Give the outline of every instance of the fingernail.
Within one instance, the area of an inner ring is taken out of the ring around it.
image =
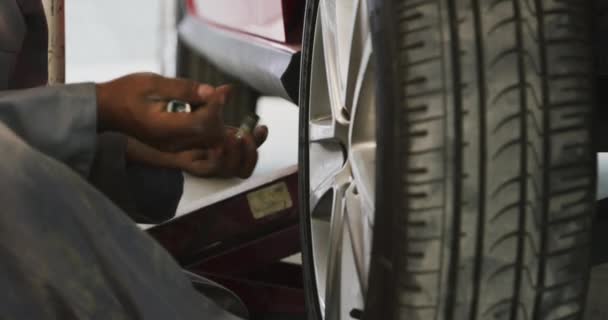
[[[208,86],[204,85],[200,85],[198,89],[198,95],[203,98],[208,96],[211,92],[212,89]]]

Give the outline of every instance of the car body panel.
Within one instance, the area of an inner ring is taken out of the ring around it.
[[[224,0],[220,1],[214,0],[188,0],[189,14],[202,19],[213,26],[226,28],[238,32],[270,40],[281,44],[300,45],[304,10],[305,0]]]
[[[198,18],[188,15],[180,23],[178,31],[181,41],[223,72],[247,84],[264,95],[279,96],[297,102],[299,82],[300,51],[283,48],[277,43],[250,35],[246,35],[219,27],[214,27]]]
[[[264,95],[280,96],[294,102],[298,100],[300,58],[302,33],[306,0],[180,0],[185,5],[186,12],[182,11],[181,20],[178,24],[178,34],[182,42],[224,72],[254,88]]]

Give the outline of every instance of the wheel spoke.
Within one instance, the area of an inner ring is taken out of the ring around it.
[[[373,81],[375,72],[371,60],[372,49],[370,39],[366,43],[363,57],[357,78],[355,90],[355,95],[352,113],[352,124],[349,131],[349,157],[355,182],[367,207],[374,208],[375,194],[376,142],[376,120],[375,87]],[[369,217],[371,221],[373,221],[373,217]]]
[[[364,294],[359,281],[357,281],[358,273],[356,266],[355,258],[353,254],[351,238],[348,234],[344,234],[343,239],[341,274],[341,285],[340,289],[341,303],[340,307],[342,320],[352,320],[350,313],[353,309],[364,310]],[[349,233],[347,228],[345,233]]]
[[[345,183],[337,187],[334,192],[332,213],[330,230],[329,245],[327,264],[327,273],[325,293],[325,313],[326,319],[340,319],[341,293],[340,287],[342,286],[341,279],[341,272],[343,247],[344,225],[344,214],[345,192],[349,185]]]
[[[361,79],[361,75],[368,65],[372,51],[371,46],[371,40],[367,18],[366,1],[357,1],[357,5],[352,22],[352,27],[349,34],[351,35],[350,42],[347,63],[343,66],[346,68],[345,79],[345,86],[343,94],[343,104],[350,112],[354,104],[354,100],[358,95],[355,89],[360,88],[359,83]]]
[[[347,1],[326,0],[321,2],[321,16],[323,41],[330,93],[334,106],[348,109],[352,107],[353,95],[366,43],[370,37],[369,26],[367,15],[366,1],[357,0]]]
[[[347,122],[341,116],[341,111],[343,107],[341,99],[342,86],[341,81],[338,52],[339,44],[337,41],[338,37],[338,31],[335,23],[336,11],[336,1],[323,0],[320,4],[320,13],[318,19],[317,30],[322,37],[315,37],[315,46],[320,49],[315,48],[316,52],[314,58],[320,63],[322,60],[322,68],[319,63],[319,68],[312,67],[319,71],[319,77],[325,75],[325,82],[318,81],[317,83],[311,82],[311,87],[318,85],[325,85],[327,92],[327,96],[333,117],[336,121]]]
[[[372,47],[371,38],[368,37],[362,46],[362,50],[356,65],[352,70],[353,71],[349,80],[348,100],[351,107],[350,111],[354,114],[357,112],[357,109],[362,109],[361,104],[369,105],[374,103],[373,99],[371,100],[368,98],[374,98],[374,85],[373,81],[374,71],[371,60],[372,54]]]
[[[309,127],[309,136],[310,142],[320,142],[328,140],[336,139],[336,134],[335,130],[336,128],[331,118],[327,119],[322,119],[310,122]]]
[[[369,215],[370,208],[361,202],[361,198],[357,191],[356,185],[352,184],[345,194],[346,204],[345,224],[348,226],[351,248],[353,254],[353,258],[359,283],[359,290],[365,295],[367,288],[368,270],[371,257],[371,246],[370,248],[372,231],[369,222],[365,217]]]
[[[357,143],[351,150],[350,157],[350,163],[352,167],[353,177],[363,201],[368,208],[373,208],[375,200],[375,179],[376,157],[376,149],[377,147],[375,142]],[[373,215],[367,219],[373,222]]]
[[[326,118],[324,119],[319,119],[314,121],[310,121],[309,126],[309,136],[310,142],[318,142],[331,141],[338,142],[344,144],[346,144],[348,140],[348,127],[341,124],[335,121],[331,118]]]
[[[326,307],[326,286],[329,249],[328,243],[330,243],[330,222],[318,219],[312,219],[311,222],[312,247],[314,254],[313,265],[315,272],[316,283],[320,306],[323,313]]]
[[[310,155],[309,159],[310,167],[310,207],[313,213],[315,212],[318,204],[321,199],[336,183],[337,177],[343,169],[344,163],[344,155],[342,149],[339,144],[331,143],[312,143],[310,146]]]
[[[315,97],[315,102],[309,107],[309,117],[310,121],[309,136],[311,141],[337,140],[343,143],[347,142],[348,125],[341,113],[341,106],[338,104],[336,91],[332,83],[333,79],[329,76],[333,71],[328,72],[327,67],[325,51],[324,37],[315,37],[314,50],[312,61],[312,69],[318,71],[311,74],[310,94]],[[317,34],[323,34],[321,18],[317,20]]]
[[[323,181],[311,195],[311,205],[312,211],[311,232],[313,236],[313,249],[315,253],[314,265],[316,273],[317,287],[320,301],[325,306],[331,307],[327,294],[333,291],[336,287],[331,286],[332,283],[339,283],[339,279],[336,279],[332,266],[337,266],[335,261],[340,262],[343,228],[344,230],[344,205],[345,191],[348,187],[351,181],[351,176],[350,167],[347,165],[329,178]]]

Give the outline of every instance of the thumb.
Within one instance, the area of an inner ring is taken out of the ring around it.
[[[210,99],[207,105],[202,108],[199,108],[200,112],[209,115],[218,115],[222,114],[222,110],[225,105],[228,101],[232,90],[232,86],[228,85],[224,85],[215,89],[215,91],[213,95]]]
[[[216,88],[216,92],[220,97],[220,102],[223,106],[224,105],[229,102],[229,100],[233,90],[233,86],[231,85],[223,85]]]
[[[219,160],[217,154],[216,156],[212,150],[193,150],[195,151],[183,152],[188,154],[185,161],[182,165],[181,169],[195,176],[202,177],[207,177],[211,176],[216,175],[219,170],[220,166]]]
[[[257,147],[259,147],[263,145],[264,144],[268,137],[269,131],[267,126],[259,126],[254,129],[253,134],[254,140]]]

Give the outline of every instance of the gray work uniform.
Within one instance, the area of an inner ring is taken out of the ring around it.
[[[209,299],[196,292],[177,264],[165,250],[143,232],[112,202],[84,179],[89,173],[96,150],[96,93],[94,84],[82,84],[14,91],[6,91],[18,60],[17,55],[28,29],[19,7],[28,1],[0,0],[0,319],[237,319]]]

